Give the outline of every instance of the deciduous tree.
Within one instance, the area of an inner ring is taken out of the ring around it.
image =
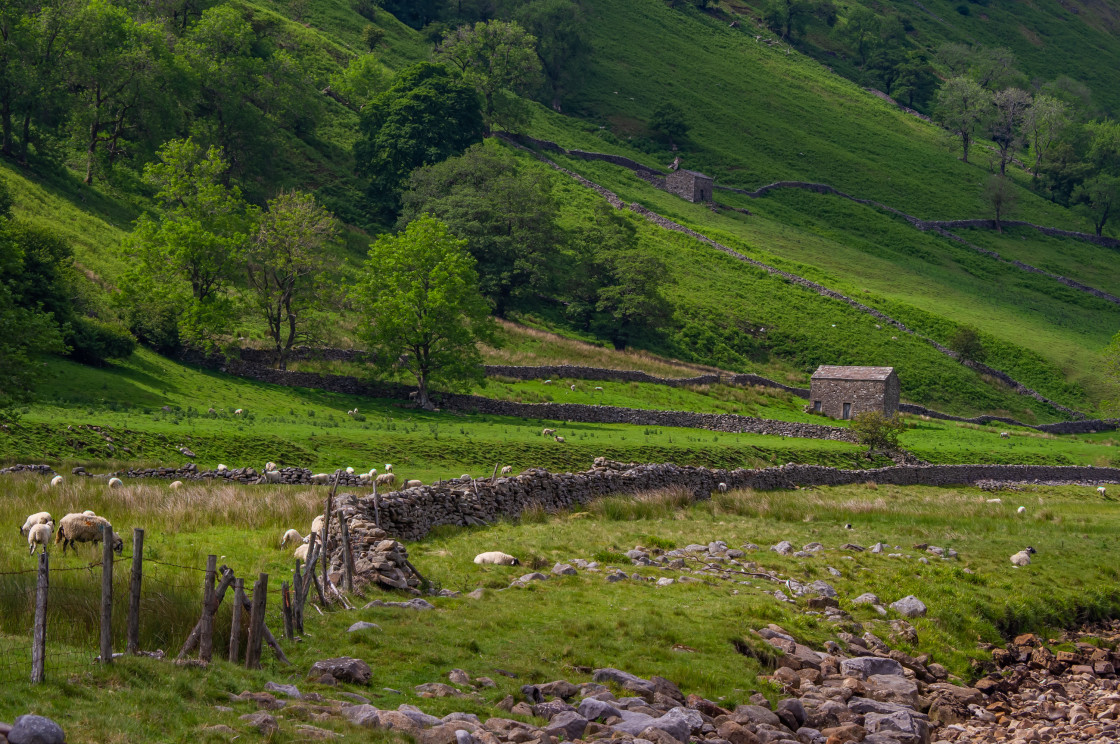
[[[1037,179],[1043,161],[1052,146],[1070,124],[1069,106],[1062,100],[1043,94],[1037,94],[1024,116],[1023,125],[1034,156],[1033,178]]]
[[[992,212],[998,232],[1002,233],[1002,221],[1012,210],[1016,201],[1014,187],[1009,178],[1003,175],[992,174],[986,182],[983,195]]]
[[[870,457],[873,452],[877,450],[893,451],[898,449],[900,435],[906,430],[906,425],[898,416],[886,417],[881,411],[866,411],[855,415],[849,428],[859,443],[868,446],[867,456]]]
[[[362,314],[361,333],[381,370],[403,368],[417,380],[419,404],[428,410],[433,407],[430,394],[433,385],[456,389],[485,379],[477,342],[492,339],[487,304],[478,291],[478,277],[465,241],[455,238],[441,221],[426,215],[412,221],[402,233],[382,236],[371,247],[363,278],[353,290]]]
[[[436,50],[438,58],[447,62],[459,70],[467,82],[476,89],[483,101],[483,113],[488,126],[499,122],[499,97],[504,91],[516,94],[527,92],[536,83],[541,71],[541,62],[536,53],[537,39],[517,22],[494,21],[480,22],[470,26],[462,26],[446,36]]]
[[[962,160],[967,163],[969,150],[977,129],[990,115],[992,103],[992,95],[976,82],[968,77],[956,77],[946,81],[937,93],[937,119],[960,140],[962,145]]]
[[[982,362],[986,356],[986,351],[984,347],[978,330],[971,326],[963,325],[958,327],[949,341],[949,347],[958,354],[958,359],[962,364],[966,361]]]

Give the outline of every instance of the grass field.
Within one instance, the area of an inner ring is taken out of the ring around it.
[[[1120,520],[1117,504],[1084,487],[1040,488],[1003,495],[1003,504],[984,503],[990,495],[971,488],[906,488],[857,486],[784,492],[724,494],[691,506],[676,492],[599,501],[577,513],[539,514],[481,529],[442,531],[407,548],[419,571],[445,588],[463,592],[486,587],[483,599],[434,599],[437,610],[421,613],[389,609],[308,612],[306,632],[298,644],[282,642],[295,668],[281,668],[266,651],[263,672],[248,672],[218,660],[205,670],[146,659],[120,659],[109,671],[90,665],[53,675],[39,688],[13,681],[0,699],[0,721],[29,710],[63,721],[71,742],[198,741],[201,726],[220,722],[244,731],[237,716],[256,707],[228,701],[226,694],[261,689],[266,680],[289,682],[334,699],[338,692],[303,680],[313,660],[345,654],[367,659],[375,671],[370,688],[343,687],[370,697],[379,709],[410,703],[437,715],[458,710],[494,716],[494,703],[526,682],[589,679],[588,668],[611,665],[642,675],[661,674],[691,691],[733,706],[758,689],[771,696],[777,691],[757,679],[766,666],[735,651],[735,643],[757,644],[750,631],[775,622],[808,644],[818,646],[849,625],[837,627],[767,594],[779,585],[755,579],[684,583],[659,588],[645,582],[604,583],[602,573],[589,572],[498,592],[525,571],[580,557],[633,571],[622,553],[637,545],[666,549],[715,540],[763,547],[743,557],[762,571],[802,581],[831,582],[855,620],[908,653],[927,653],[957,676],[971,678],[970,659],[986,656],[975,644],[1093,619],[1120,610],[1117,570],[1107,551]],[[0,506],[0,523],[19,522],[31,509],[91,508],[111,519],[119,531],[142,524],[149,558],[200,567],[211,552],[243,576],[269,571],[271,588],[290,569],[287,551],[276,549],[280,532],[289,525],[304,529],[326,489],[191,487],[173,494],[162,485],[139,484],[112,491],[85,480],[51,490],[39,476],[6,479],[9,495]],[[157,566],[152,575],[152,601],[162,586],[182,586],[161,616],[159,625],[170,629],[162,646],[173,655],[198,611],[188,587],[199,587],[200,573]],[[919,639],[914,647],[892,637],[888,621],[849,601],[863,592],[874,592],[887,603],[912,592],[929,606],[929,617],[913,620]],[[478,699],[417,699],[413,685],[444,680],[453,667],[498,682]],[[0,572],[33,565],[20,540],[10,534],[0,547]],[[797,545],[819,540],[827,550],[811,559],[782,557],[765,549],[783,538]],[[497,547],[520,556],[523,567],[479,567],[470,562],[475,553]],[[98,572],[72,580],[59,612],[97,592]],[[283,731],[274,741],[298,741],[294,726],[310,719],[302,706],[294,705],[278,713]],[[919,564],[918,542],[956,549],[960,559]],[[846,541],[868,546],[880,540],[904,558],[836,550]],[[1039,550],[1030,568],[1013,570],[1006,558],[1029,543]],[[97,644],[80,623],[64,646],[79,652]],[[88,547],[78,556],[51,555],[56,568],[81,566],[93,556]],[[4,642],[18,641],[18,611],[3,615]],[[352,735],[359,731],[338,717],[312,723]],[[376,622],[381,630],[347,635],[346,628],[358,619]],[[229,616],[220,614],[215,656],[222,656]],[[639,574],[679,578],[692,572],[644,568]],[[271,595],[269,625],[278,630]],[[217,712],[213,705],[233,705],[234,713]],[[0,581],[0,598],[16,588]]]

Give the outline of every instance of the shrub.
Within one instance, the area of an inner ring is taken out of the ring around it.
[[[81,363],[100,365],[109,359],[125,358],[132,354],[136,346],[136,339],[122,326],[95,318],[76,316],[70,321],[66,341],[71,348],[70,356]]]
[[[850,429],[860,444],[868,445],[868,457],[874,450],[893,450],[898,448],[898,441],[900,434],[905,430],[906,426],[899,416],[887,417],[879,411],[866,411],[856,415],[853,420]]]

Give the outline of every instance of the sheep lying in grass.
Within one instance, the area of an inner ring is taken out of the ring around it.
[[[554,440],[559,443],[565,443],[566,441],[564,437],[562,436],[556,436],[555,435]]]
[[[239,416],[243,414],[243,409],[239,408],[234,410],[234,415],[235,415]]]
[[[53,487],[57,487],[63,483],[63,477],[60,475],[56,475],[51,479],[50,484]]]
[[[492,551],[479,554],[474,558],[474,563],[480,565],[497,565],[514,566],[521,565],[518,559],[508,554],[498,551]]]
[[[1026,512],[1026,507],[1024,506],[1019,506],[1016,510],[1018,514],[1022,514]]]
[[[53,521],[49,512],[44,511],[30,515],[26,519],[24,524],[20,529],[20,535],[25,536],[34,525],[43,524]]]
[[[280,549],[284,548],[291,543],[302,543],[306,542],[305,538],[295,529],[288,529],[284,534],[280,543]]]
[[[176,490],[180,489],[183,485],[183,481],[175,480],[168,485],[171,490]]]
[[[512,472],[512,466],[507,465],[501,468],[500,475],[510,475]]]
[[[119,488],[123,486],[123,482],[119,478],[113,477],[108,480],[108,488]]]
[[[1032,547],[1028,546],[1027,548],[1011,556],[1010,560],[1013,565],[1017,567],[1023,567],[1031,564],[1031,554],[1035,554],[1037,551]]]
[[[35,553],[37,546],[42,546],[45,548],[49,544],[54,525],[52,521],[35,525],[29,530],[28,534],[29,554],[33,555]]]
[[[62,543],[64,555],[68,546],[76,549],[76,543],[87,542],[96,544],[102,541],[105,528],[112,530],[111,524],[103,517],[80,514],[68,514],[60,521],[55,538],[55,543]],[[123,540],[120,535],[114,534],[113,550],[119,554],[123,553]]]

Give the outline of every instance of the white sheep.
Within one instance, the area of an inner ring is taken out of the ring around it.
[[[602,392],[604,389],[604,388],[600,386],[596,386],[593,390]]]
[[[405,481],[404,488],[415,488],[420,487],[423,485],[422,481],[415,479]]]
[[[1017,567],[1023,567],[1031,564],[1031,554],[1038,552],[1032,547],[1028,546],[1027,548],[1011,556],[1010,562]]]
[[[1002,503],[1002,499],[1000,498],[991,498],[993,499],[988,499],[987,498],[986,503],[993,504],[998,504]]]
[[[228,467],[224,464],[218,464],[216,468],[217,473],[218,472],[224,472],[228,471]]]
[[[294,553],[294,557],[299,560],[305,562],[307,561],[309,547],[309,544],[302,544],[295,549]]]
[[[1098,485],[1097,490],[1098,495],[1104,497],[1106,494],[1106,490],[1105,486],[1099,486]]]
[[[375,486],[393,486],[396,480],[394,472],[387,472],[376,476],[375,481]]]
[[[302,543],[304,542],[304,538],[296,529],[288,529],[284,534],[279,545],[281,549],[287,546],[288,544],[297,542]]]
[[[59,523],[55,538],[55,543],[62,543],[64,554],[68,546],[76,549],[76,543],[83,542],[100,543],[103,537],[104,529],[112,529],[111,524],[103,517],[80,514],[66,514]],[[120,535],[114,534],[114,541],[113,550],[119,554],[123,553],[123,540]]]
[[[543,436],[551,436],[555,435],[556,431],[555,429],[547,428],[543,428],[541,434]]]
[[[473,479],[471,475],[466,473],[464,473],[459,477],[459,481],[460,480],[472,481]]]
[[[270,461],[270,462],[266,463],[265,468],[265,472],[269,472],[277,470],[277,466],[276,463]]]
[[[512,466],[507,465],[501,468],[500,475],[510,475],[512,472]]]
[[[1018,514],[1022,514],[1026,512],[1026,507],[1024,506],[1020,506],[1016,509]]]
[[[168,485],[171,490],[178,490],[183,486],[183,482],[179,480],[175,480]]]
[[[81,513],[85,516],[97,516],[93,510],[86,510]]]
[[[277,484],[282,483],[282,475],[279,471],[274,470],[270,471],[266,471],[264,474],[265,482],[272,484]]]
[[[565,443],[566,441],[564,437],[562,436],[556,436],[555,435],[554,440],[559,443]]]
[[[33,514],[27,517],[24,524],[20,529],[20,535],[22,536],[27,535],[30,529],[34,526],[40,524],[44,524],[52,521],[52,518],[49,512],[45,511]]]
[[[329,483],[330,479],[330,475],[326,473],[318,473],[310,476],[310,481],[312,485],[324,485]]]
[[[60,486],[63,482],[63,477],[60,475],[55,475],[50,482],[50,486],[55,487]]]
[[[544,380],[542,384],[548,385],[553,383],[551,379],[548,379]]]
[[[354,474],[355,470],[352,466],[348,466],[344,471],[348,474]]]
[[[108,480],[108,488],[119,488],[123,486],[123,482],[118,477],[113,477]]]
[[[1006,431],[1001,431],[999,435],[1001,439],[1007,439],[1010,437],[1010,433]]]
[[[311,533],[318,535],[320,534],[325,524],[325,519],[323,515],[317,515],[313,520],[311,527]]]
[[[243,409],[239,408],[234,410],[234,415],[235,415],[239,416],[243,414]]]
[[[570,386],[570,390],[573,391],[577,390],[576,389],[576,385],[575,384],[571,384]]]
[[[385,472],[387,473],[391,473],[393,472],[393,468],[392,464],[386,463],[384,467]]]
[[[45,548],[49,544],[54,525],[52,521],[44,524],[36,524],[29,530],[28,534],[29,554],[33,555],[36,551],[36,547],[41,545]]]
[[[728,489],[727,483],[721,482],[717,484],[717,490],[721,493],[726,493]]]
[[[474,563],[480,565],[497,565],[514,566],[521,565],[518,559],[508,554],[498,551],[492,551],[479,554],[474,558]]]

